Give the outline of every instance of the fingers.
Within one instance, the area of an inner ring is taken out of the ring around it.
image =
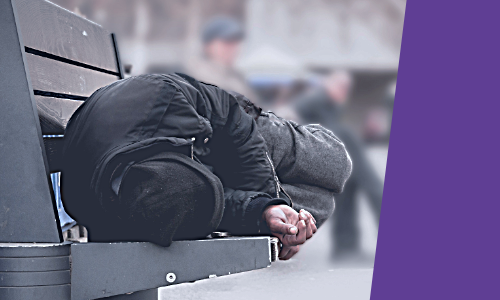
[[[306,220],[308,221],[303,221],[306,222],[306,239],[310,239],[313,235],[313,229],[312,227],[313,223],[311,219]]]
[[[312,220],[313,223],[316,224],[316,220],[315,219],[311,213],[303,209],[301,209],[300,212],[301,219],[304,220],[306,219],[306,217],[311,220]]]
[[[283,246],[280,251],[278,256],[280,260],[285,260],[283,259],[287,256],[291,249],[291,247],[287,246]]]
[[[306,240],[307,228],[307,226],[304,220],[302,220],[297,223],[298,234],[294,235],[285,235],[282,240],[283,245],[286,246],[294,246],[303,244]]]
[[[297,227],[291,224],[287,224],[282,221],[281,219],[277,218],[272,218],[268,224],[268,225],[270,229],[273,234],[284,235],[296,235],[298,231]]]
[[[310,239],[317,230],[317,227],[315,226],[315,222],[314,218],[310,213],[303,209],[302,209],[299,214],[299,217],[300,219],[305,221],[307,226],[306,231],[306,239]]]
[[[301,211],[300,209],[299,215],[299,219],[302,220],[307,221],[309,219],[309,215],[306,213],[308,212],[302,209]]]
[[[298,242],[294,245],[299,245],[305,243],[307,235],[307,225],[304,220],[300,220],[297,227],[298,229],[298,233],[296,236],[296,242]]]
[[[280,260],[287,260],[294,256],[295,254],[299,252],[300,249],[299,246],[294,246],[290,247],[285,247],[288,248],[283,250],[287,251],[282,256],[280,251],[280,257],[279,255]]]
[[[287,255],[285,256],[284,256],[283,260],[287,260],[291,258],[296,254],[298,253],[300,248],[298,247],[300,246],[293,246],[295,247],[291,247],[291,248]]]
[[[306,213],[309,215],[311,222],[310,226],[311,224],[312,232],[313,234],[317,232],[316,221],[312,214],[306,211]]]
[[[311,225],[313,233],[313,234],[317,232],[317,228],[315,224],[313,222]]]
[[[306,213],[309,214],[310,218],[311,218],[314,224],[316,224],[316,220],[312,214],[308,212]]]
[[[312,223],[312,220],[307,212],[303,209],[301,209],[299,213],[299,218],[300,220],[305,222],[306,224],[306,239],[307,239],[311,238],[313,234],[312,229],[313,228],[309,225]]]

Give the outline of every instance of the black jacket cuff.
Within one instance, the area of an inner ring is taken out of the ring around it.
[[[282,204],[286,205],[291,206],[291,202],[287,199],[273,198],[262,196],[255,198],[251,200],[247,207],[245,211],[245,218],[246,222],[251,228],[253,223],[256,228],[257,233],[260,232],[262,220],[262,214],[267,207],[271,205],[282,205]]]

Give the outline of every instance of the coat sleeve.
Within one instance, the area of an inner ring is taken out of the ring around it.
[[[209,121],[213,129],[213,136],[206,144],[210,149],[210,154],[206,155],[200,159],[205,163],[212,166],[222,182],[224,186],[237,190],[262,192],[272,194],[277,193],[274,181],[272,168],[266,157],[267,148],[264,140],[258,130],[254,119],[243,110],[234,96],[214,85],[198,82],[193,78],[183,74],[178,74],[198,90],[200,95],[194,104],[198,113]]]
[[[233,234],[245,235],[262,233],[264,227],[261,220],[262,214],[267,207],[271,205],[278,205],[282,204],[287,205],[291,205],[290,200],[279,198],[273,198],[265,193],[250,191],[235,190],[228,188],[224,188],[224,194],[226,206],[222,220],[218,228],[218,230],[229,232]]]
[[[301,209],[305,209],[313,215],[317,222],[315,227],[320,228],[324,222],[333,214],[335,207],[335,201],[334,199],[335,193],[330,190],[311,185],[303,184],[290,184],[282,183],[283,187],[293,200],[293,206],[295,210],[300,211]]]
[[[295,210],[305,209],[315,216],[318,228],[333,212],[334,208],[334,193],[341,193],[352,170],[352,163],[344,145],[333,133],[318,125],[299,125],[292,121],[288,121],[278,117],[271,113],[262,113],[261,117],[257,120],[259,129],[265,139],[272,159],[276,167],[276,171],[284,189],[293,201]]]
[[[224,187],[225,203],[225,209],[221,223],[220,229],[235,234],[245,235],[252,234],[258,234],[262,228],[261,219],[262,213],[267,206],[277,204],[291,204],[283,199],[276,199],[276,189],[273,176],[273,172],[266,156],[267,147],[263,138],[258,131],[256,121],[242,109],[233,96],[213,86],[205,86],[205,92],[210,95],[207,98],[212,108],[211,121],[214,131],[210,147],[211,151],[209,158],[217,176],[221,179]]]
[[[318,125],[300,125],[292,121],[288,121],[278,117],[272,113],[263,113],[258,120],[259,129],[266,141],[279,178],[283,183],[292,184],[303,184],[320,187],[338,193],[342,192],[344,186],[352,171],[352,162],[344,144],[330,131]]]
[[[225,201],[225,210],[219,229],[228,231],[234,234],[255,234],[259,232],[259,227],[263,210],[269,205],[278,204],[291,205],[290,200],[278,199],[277,186],[273,174],[272,167],[267,157],[267,147],[264,139],[259,132],[257,125],[253,117],[245,112],[238,102],[235,96],[216,86],[200,82],[186,75],[179,74],[200,92],[201,97],[196,100],[196,108],[199,114],[206,117],[209,121],[213,129],[213,134],[210,140],[206,144],[210,150],[210,154],[199,158],[202,162],[212,167],[214,172],[220,179],[224,187]]]

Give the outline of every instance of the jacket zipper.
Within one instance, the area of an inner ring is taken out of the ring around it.
[[[193,137],[191,139],[192,142],[191,147],[191,159],[194,160],[194,143],[196,139],[197,138]]]
[[[279,191],[282,191],[292,202],[292,198],[290,196],[284,189],[281,185],[279,179],[275,170],[274,165],[272,161],[269,156],[268,152],[266,150],[266,156],[271,166],[271,167],[273,174],[274,180],[276,184],[276,197],[279,198]]]

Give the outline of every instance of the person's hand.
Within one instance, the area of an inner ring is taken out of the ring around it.
[[[315,224],[316,222],[313,216],[309,212],[302,210],[298,213],[290,207],[286,205],[273,205],[266,208],[262,216],[270,230],[271,234],[279,238],[283,246],[279,254],[280,259],[286,260],[290,258],[299,251],[299,245],[304,244],[306,240],[312,237],[317,230]]]
[[[306,230],[306,239],[310,239],[317,230],[316,223],[316,221],[312,214],[307,211],[303,209],[301,209],[299,213],[299,219],[304,221],[307,225]]]
[[[300,248],[300,246],[298,245],[296,246],[282,246],[278,256],[280,260],[287,260],[294,256],[295,254],[299,252]]]

